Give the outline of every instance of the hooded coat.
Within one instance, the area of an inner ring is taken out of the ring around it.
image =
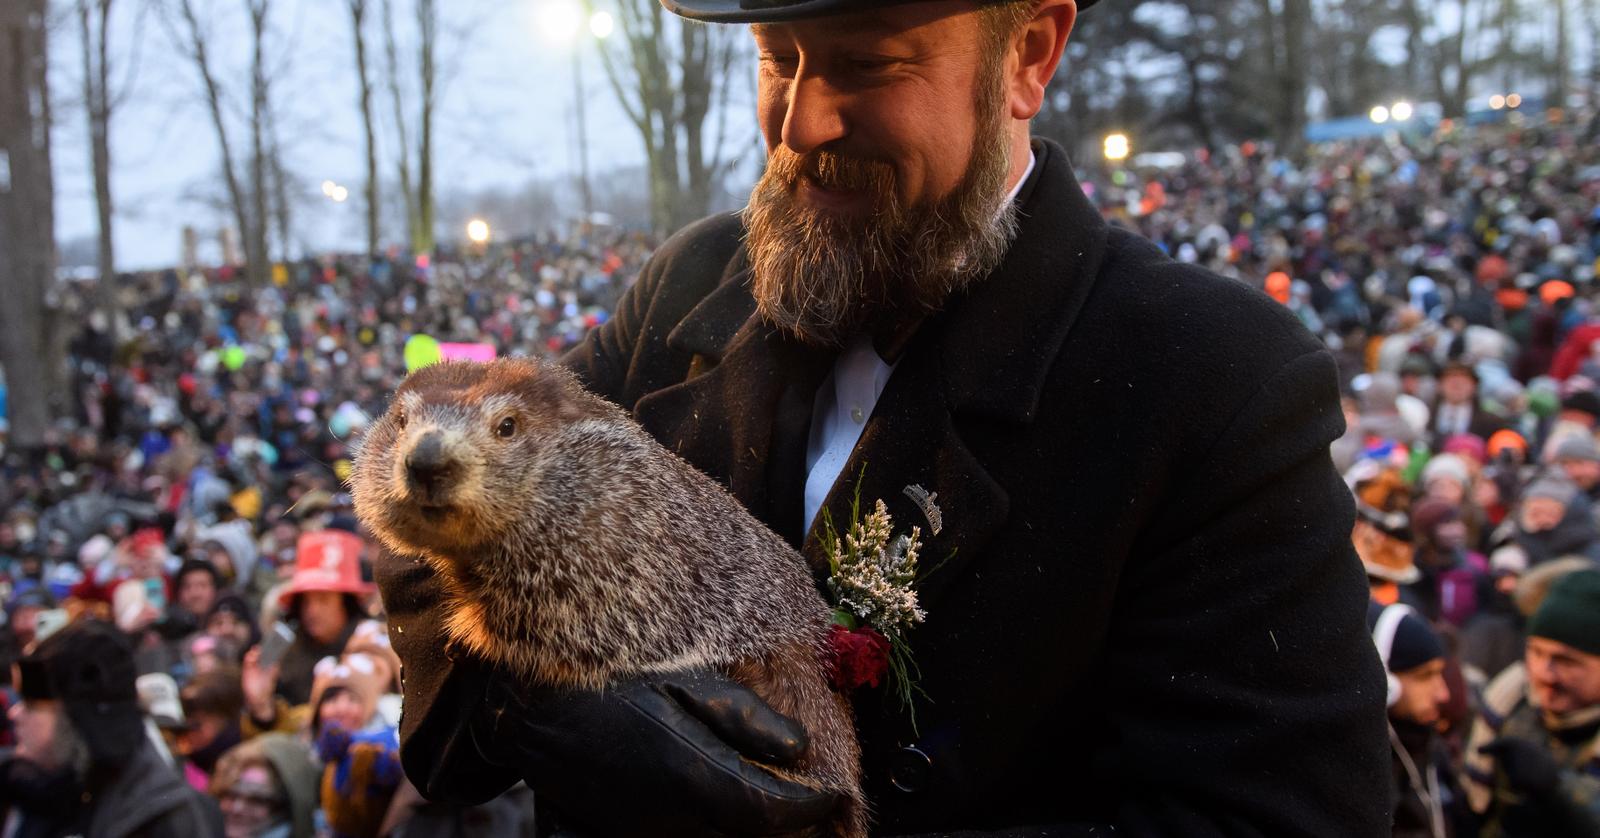
[[[90,783],[90,789],[82,794],[82,802],[62,809],[63,815],[55,819],[24,812],[14,838],[55,838],[59,836],[88,835],[98,838],[193,838],[197,836],[218,836],[222,834],[221,812],[215,801],[192,788],[176,770],[162,759],[152,741],[141,735],[140,744],[130,761],[108,775]]]
[[[296,838],[312,838],[315,834],[314,813],[317,808],[320,778],[317,765],[313,762],[310,750],[298,737],[282,733],[268,733],[253,739],[275,772],[289,802],[291,821],[291,837]]]
[[[1367,585],[1350,541],[1355,507],[1327,452],[1343,429],[1334,359],[1283,307],[1244,285],[1171,260],[1147,241],[1107,225],[1086,198],[1059,146],[1035,141],[1036,168],[1018,194],[1020,231],[1000,267],[919,325],[823,507],[846,522],[857,477],[863,502],[883,499],[897,523],[923,520],[908,486],[936,494],[944,527],[926,536],[924,555],[951,558],[918,585],[927,620],[911,636],[928,701],[918,706],[916,727],[877,690],[854,694],[866,786],[879,834],[984,830],[1026,835],[1069,825],[1114,825],[1119,835],[1384,835],[1390,825],[1383,676],[1365,624]],[[777,333],[755,312],[738,215],[721,215],[687,228],[658,250],[613,317],[564,360],[589,387],[627,409],[656,439],[717,480],[826,576],[818,534],[802,522],[806,443],[815,390],[835,358]],[[430,798],[478,803],[514,784],[519,772],[486,764],[471,743],[471,708],[482,706],[486,667],[442,642],[443,591],[426,564],[384,555],[376,567],[395,648],[405,665],[402,759],[410,779]]]

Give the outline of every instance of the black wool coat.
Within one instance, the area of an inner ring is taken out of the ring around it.
[[[895,703],[870,689],[855,700],[877,833],[1002,830],[1033,834],[1052,824],[1113,824],[1127,835],[1380,835],[1389,829],[1388,750],[1381,669],[1364,623],[1368,588],[1350,542],[1354,506],[1327,453],[1343,429],[1333,357],[1294,318],[1260,292],[1171,260],[1142,238],[1108,226],[1085,198],[1060,147],[1035,141],[1036,167],[1020,194],[1020,234],[999,268],[916,329],[825,506],[844,522],[857,476],[864,504],[882,498],[901,527],[923,521],[905,486],[936,493],[944,528],[924,535],[927,565],[955,553],[919,587],[927,621],[910,635],[922,676],[915,730]],[[627,409],[661,442],[724,484],[754,513],[825,569],[815,532],[801,534],[804,455],[814,389],[834,359],[778,335],[754,313],[737,215],[720,215],[683,230],[659,250],[610,320],[563,360],[591,387]],[[490,796],[517,778],[482,765],[465,730],[485,677],[476,662],[441,647],[437,586],[424,564],[382,560],[377,573],[406,675],[401,756],[423,794],[463,800]]]

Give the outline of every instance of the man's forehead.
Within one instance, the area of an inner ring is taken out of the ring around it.
[[[1527,641],[1529,647],[1547,655],[1569,658],[1582,661],[1595,660],[1600,660],[1600,656],[1590,654],[1579,649],[1557,640],[1536,635],[1530,635]]]

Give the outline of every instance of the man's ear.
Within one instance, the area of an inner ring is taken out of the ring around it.
[[[1046,86],[1056,70],[1075,21],[1077,9],[1076,0],[1041,0],[1032,18],[1014,38],[1011,45],[1011,54],[1007,57],[1009,110],[1012,119],[1029,120],[1041,109]]]

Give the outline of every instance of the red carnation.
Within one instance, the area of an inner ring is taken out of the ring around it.
[[[887,669],[890,641],[883,635],[869,626],[850,630],[838,624],[831,624],[828,639],[833,661],[830,673],[832,685],[841,692],[849,692],[863,685],[877,686]]]

